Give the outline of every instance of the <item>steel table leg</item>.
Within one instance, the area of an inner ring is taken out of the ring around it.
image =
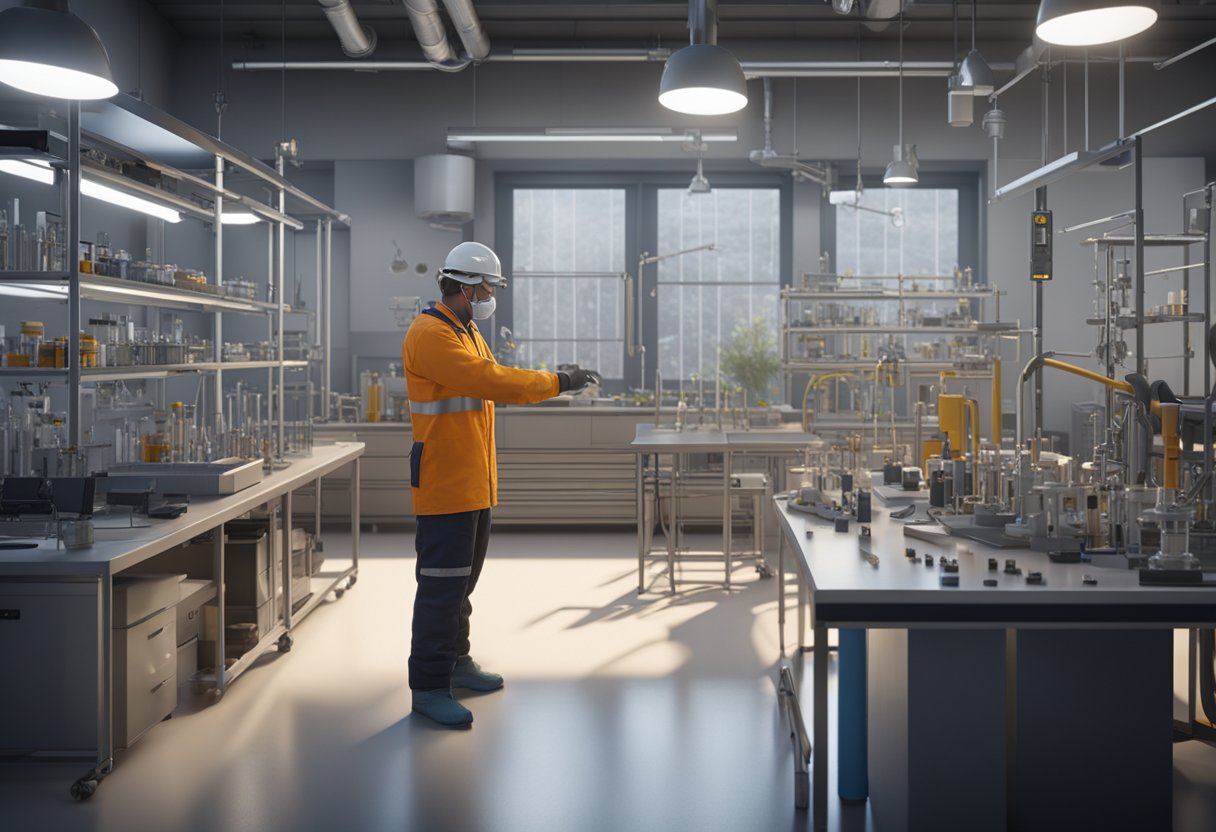
[[[635,486],[636,492],[635,509],[637,529],[638,557],[638,591],[639,595],[643,593],[645,589],[645,513],[643,478],[644,463],[643,454],[639,451],[635,456]]]
[[[797,585],[798,594],[797,592],[798,645],[800,653],[805,647],[806,619],[806,607],[807,589],[805,577],[802,572],[801,567],[796,565]]]
[[[283,623],[289,634],[292,627],[292,609],[293,605],[292,590],[293,571],[292,566],[292,527],[293,523],[292,506],[292,492],[288,491],[280,497],[281,535],[281,555],[283,579]],[[280,639],[280,649],[285,642],[290,648],[290,635]]]
[[[669,520],[667,557],[668,563],[669,590],[671,595],[675,595],[675,552],[678,517],[678,504],[677,483],[680,471],[680,455],[677,453],[672,455],[671,487],[670,492]]]
[[[361,457],[356,457],[353,461],[353,469],[352,473],[353,481],[351,529],[352,543],[352,560],[355,571],[351,577],[347,587],[352,587],[356,582],[361,538]]]
[[[814,829],[823,831],[827,830],[828,768],[828,668],[829,649],[827,628],[816,621],[813,625],[814,644],[813,653],[813,727],[812,750]]]
[[[226,629],[225,554],[225,527],[222,523],[213,532],[213,572],[216,584],[216,623],[217,621],[215,667],[215,686],[218,697],[222,697],[226,689],[226,654],[225,633]]]
[[[779,648],[781,657],[785,657],[785,570],[784,566],[785,548],[785,533],[783,529],[778,537],[778,579],[777,583],[778,605]]]
[[[729,590],[731,586],[732,546],[731,513],[731,453],[729,449],[724,449],[723,454],[723,533],[724,569],[725,570],[724,581],[725,588]]]
[[[105,571],[98,578],[95,591],[96,611],[96,711],[95,716],[96,738],[96,762],[93,768],[77,779],[70,788],[70,795],[75,800],[85,800],[92,796],[101,781],[112,772],[114,763],[113,733],[112,664],[112,595],[113,581],[107,565],[103,567]]]

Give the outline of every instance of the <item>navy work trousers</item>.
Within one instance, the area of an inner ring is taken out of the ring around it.
[[[410,689],[415,690],[448,689],[452,671],[458,658],[469,654],[470,617],[473,609],[469,598],[475,587],[485,560],[491,528],[491,509],[447,514],[417,516],[416,545],[416,569],[417,587],[413,615],[411,653],[408,664]]]

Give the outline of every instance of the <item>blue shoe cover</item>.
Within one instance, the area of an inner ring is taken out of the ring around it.
[[[457,728],[470,726],[473,721],[473,715],[468,709],[453,699],[449,689],[439,689],[426,691],[416,690],[412,692],[413,702],[412,707],[413,711],[422,714],[442,726]]]
[[[503,687],[505,681],[501,675],[483,670],[471,657],[465,656],[458,660],[452,673],[450,685],[454,688],[466,688],[474,691],[485,692],[497,690]]]

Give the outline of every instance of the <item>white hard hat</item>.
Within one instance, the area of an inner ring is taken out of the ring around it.
[[[502,274],[502,269],[500,260],[493,250],[483,244],[475,242],[462,242],[453,248],[447,256],[443,267],[438,273],[438,279],[449,278],[466,285],[478,285],[484,281],[493,286],[505,286],[506,281]]]

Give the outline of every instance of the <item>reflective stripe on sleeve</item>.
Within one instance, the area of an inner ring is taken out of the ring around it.
[[[439,415],[460,412],[478,411],[484,409],[484,400],[471,397],[456,397],[443,400],[428,402],[422,402],[410,400],[409,404],[411,412],[420,415]]]
[[[422,576],[433,577],[466,577],[471,576],[472,566],[452,568],[421,568],[419,571]]]

